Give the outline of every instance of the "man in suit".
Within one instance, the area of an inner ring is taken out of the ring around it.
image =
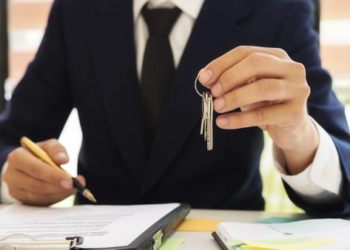
[[[53,139],[58,137],[72,108],[77,108],[83,133],[83,140],[78,163],[79,180],[88,186],[100,204],[122,204],[186,202],[197,208],[244,209],[263,210],[262,186],[259,170],[259,160],[263,145],[262,130],[266,130],[274,141],[274,158],[291,200],[311,214],[321,216],[338,216],[350,213],[349,181],[350,177],[350,138],[343,108],[331,90],[331,77],[321,68],[316,35],[311,26],[312,8],[308,1],[298,0],[255,1],[237,0],[156,1],[138,0],[131,1],[115,0],[56,0],[53,5],[45,35],[37,54],[14,93],[12,99],[0,120],[0,163],[4,163],[2,185],[7,184],[11,197],[27,204],[49,205],[59,201],[75,192],[70,179],[41,162],[19,145],[19,138],[25,135],[37,142],[59,165],[69,160],[63,146]],[[213,93],[217,120],[214,129],[214,150],[208,152],[199,131],[201,119],[201,99],[194,90],[193,81],[199,72],[199,81]],[[169,87],[153,86],[158,78],[170,80]],[[175,8],[181,10],[174,13],[150,11],[155,8]],[[173,24],[165,25],[167,16],[174,16]],[[78,195],[77,203],[87,203],[85,199]],[[172,28],[163,32],[164,25]]]

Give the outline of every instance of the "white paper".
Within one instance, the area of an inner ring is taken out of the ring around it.
[[[118,247],[127,246],[156,222],[181,204],[172,204],[150,205],[120,206],[98,206],[88,205],[76,206],[69,208],[60,208],[34,207],[15,204],[0,210],[0,239],[12,233],[22,233],[29,234],[37,238],[63,239],[70,236],[80,236],[84,238],[84,244],[78,246],[82,248],[89,248]]]
[[[306,234],[290,235],[285,234],[277,231],[273,229],[267,224],[254,224],[242,223],[228,222],[224,222],[219,224],[216,231],[220,237],[223,241],[240,240],[265,240],[284,239],[300,237],[309,237],[315,240],[327,238],[332,238],[337,242],[331,244],[315,248],[312,248],[312,250],[350,250],[350,242],[349,238],[350,232],[350,228],[334,228]],[[233,247],[228,249],[234,249]]]

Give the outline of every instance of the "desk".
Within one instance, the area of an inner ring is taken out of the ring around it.
[[[287,214],[273,213],[250,211],[243,211],[221,210],[208,210],[192,209],[190,213],[186,218],[201,218],[219,220],[225,221],[240,222],[250,223],[260,219],[267,218],[273,216],[293,217],[302,218],[308,218],[308,216],[304,214],[295,214],[297,215]],[[185,242],[179,250],[194,250],[198,249],[203,250],[221,250],[209,232],[175,232],[170,238],[185,238]],[[7,205],[0,205],[0,209],[6,206]]]

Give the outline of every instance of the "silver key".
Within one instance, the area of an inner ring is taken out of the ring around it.
[[[204,133],[204,139],[207,143],[207,149],[212,151],[213,147],[213,97],[210,92],[204,92],[203,95],[199,93],[197,89],[196,84],[198,77],[197,78],[195,82],[195,88],[197,92],[202,98],[202,118],[201,123],[200,134],[203,135]]]
[[[205,100],[205,95],[203,92],[202,105],[202,117],[201,128],[200,132],[201,136],[203,134],[203,130],[206,131],[205,125],[206,127],[207,113],[207,102]]]
[[[207,148],[208,150],[212,150],[213,148],[213,98],[211,94],[212,93],[207,92],[207,106],[208,104],[207,112]]]

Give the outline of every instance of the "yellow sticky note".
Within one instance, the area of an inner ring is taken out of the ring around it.
[[[248,246],[244,245],[246,246],[242,246],[244,250],[270,250],[265,248],[260,248],[252,246]]]
[[[185,231],[204,232],[213,232],[216,230],[216,226],[223,221],[204,219],[186,219],[177,227],[176,231]]]
[[[269,250],[295,250],[312,248],[329,244],[337,242],[333,239],[329,238],[325,238],[325,239],[318,240],[300,243],[294,244],[275,244],[265,243],[253,241],[245,240],[245,243],[248,245],[242,247],[246,250],[271,249]]]
[[[252,246],[248,246],[244,245],[246,246],[242,246],[244,250],[270,250],[265,248],[260,248]]]

